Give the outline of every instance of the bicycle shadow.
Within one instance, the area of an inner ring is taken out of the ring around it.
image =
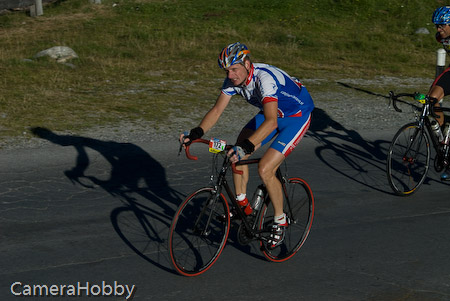
[[[348,129],[328,115],[323,109],[316,107],[313,112],[311,125],[307,135],[313,138],[321,144],[315,150],[316,155],[323,163],[336,172],[350,179],[371,189],[385,193],[392,194],[386,178],[385,162],[390,141],[379,139],[372,141],[365,138],[358,132],[352,129]]]
[[[346,88],[349,88],[357,91],[366,93],[367,94],[379,97],[383,97],[384,98],[389,99],[389,96],[380,94],[369,90],[364,89],[357,87],[352,86],[348,84],[342,82],[338,82],[336,83]]]
[[[395,195],[390,188],[388,182],[387,183],[386,166],[385,167],[388,149],[391,141],[375,141],[368,143],[373,145],[372,149],[378,145],[379,149],[384,153],[381,157],[376,154],[374,154],[377,159],[380,160],[384,168],[384,174],[379,176],[386,180],[387,192]],[[346,88],[352,89],[356,91],[365,93],[374,96],[389,99],[389,96],[381,94],[365,89],[357,87],[341,82],[336,83]],[[437,183],[447,185],[450,183],[445,183],[437,179],[439,177],[433,168],[430,168],[428,175],[422,185],[430,185],[433,183]],[[433,156],[430,163],[432,167],[434,164],[434,156]],[[392,139],[395,134],[398,129],[395,129],[392,135]],[[370,146],[364,148],[370,152],[371,148]],[[362,136],[358,136],[357,140],[361,141]],[[326,120],[329,116],[325,118]]]
[[[113,209],[110,214],[110,218],[113,228],[126,245],[142,258],[163,270],[174,272],[171,268],[161,262],[160,250],[166,248],[166,238],[173,214],[182,197],[181,193],[171,188],[168,184],[164,167],[148,153],[138,146],[130,143],[122,143],[111,141],[104,141],[87,137],[68,135],[59,135],[46,128],[35,127],[30,130],[36,136],[49,141],[57,145],[74,147],[77,153],[76,162],[74,167],[63,172],[74,185],[79,185],[88,189],[95,189],[99,187],[121,201],[123,205]],[[104,167],[96,171],[87,150],[100,154],[111,166],[110,171],[105,174]]]

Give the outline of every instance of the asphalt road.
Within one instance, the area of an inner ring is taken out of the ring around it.
[[[133,300],[260,300],[280,298],[288,300],[450,300],[450,206],[448,185],[438,181],[438,176],[434,172],[416,194],[406,198],[394,196],[391,192],[385,176],[385,153],[393,131],[357,132],[340,127],[330,128],[314,128],[288,160],[289,175],[302,177],[308,181],[315,195],[315,216],[310,236],[301,251],[289,261],[279,264],[265,261],[256,248],[240,246],[231,238],[221,257],[211,269],[199,277],[187,278],[176,274],[170,264],[167,251],[168,228],[175,209],[186,194],[207,183],[211,163],[207,154],[195,162],[177,156],[177,144],[152,142],[136,144],[92,139],[88,137],[62,136],[43,130],[38,134],[52,144],[38,149],[0,151],[0,300],[16,300],[15,294],[31,295],[36,284],[42,287],[34,292],[45,292],[43,285],[59,289],[65,284],[66,296],[53,299],[85,300],[88,285],[90,295],[105,293],[112,300],[124,300],[128,289],[133,289]],[[69,290],[79,283],[81,297],[68,297]],[[207,152],[199,148],[196,153]]]

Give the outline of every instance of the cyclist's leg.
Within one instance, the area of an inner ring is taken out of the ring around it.
[[[450,94],[450,68],[447,68],[446,70],[437,77],[430,88],[428,95],[431,97],[438,99],[440,101],[434,106],[439,107],[440,107],[440,103],[441,101],[444,97],[445,96]],[[436,119],[441,127],[444,123],[444,116],[443,112],[436,112],[436,114],[440,117]]]
[[[450,94],[450,68],[448,68],[436,78],[429,91],[428,95],[437,99],[440,100],[435,106],[440,108],[441,104],[440,104],[444,97]],[[443,125],[445,121],[443,112],[435,112],[438,116],[437,120],[440,126],[444,126]],[[448,169],[441,174],[441,180],[450,180],[450,170]]]
[[[273,204],[275,217],[283,214],[283,198],[281,184],[275,176],[276,171],[281,164],[297,145],[309,128],[311,119],[311,114],[309,113],[299,117],[278,118],[278,129],[279,133],[271,145],[269,149],[262,158],[259,164],[259,174],[266,187]]]
[[[248,165],[240,165],[235,167],[237,170],[242,171],[242,174],[239,174],[233,173],[233,180],[234,182],[236,195],[242,194],[246,194],[246,189],[248,181],[249,176]],[[241,132],[238,137],[237,142],[238,143],[246,139],[251,136],[254,131],[254,130],[247,128],[243,128]],[[248,155],[243,158],[247,160],[248,156]]]
[[[284,160],[292,151],[297,145],[308,129],[311,121],[311,114],[307,113],[299,117],[278,118],[278,129],[279,133],[270,147],[261,160],[259,166],[259,173],[261,178],[265,184],[274,209],[274,222],[271,229],[271,233],[267,248],[271,250],[282,244],[288,224],[288,220],[283,210],[283,204],[284,200],[281,183],[277,178],[275,174],[278,168]]]
[[[435,85],[430,89],[429,96],[437,99],[441,101],[444,96],[444,91],[442,87],[437,85]],[[436,111],[435,114],[438,116],[436,120],[437,120],[440,126],[442,126],[444,123],[444,114],[445,113]],[[439,102],[435,104],[435,107],[441,107],[440,102]]]
[[[236,167],[238,170],[243,171],[242,175],[233,173],[233,180],[234,182],[236,195],[241,194],[241,193],[246,194],[247,185],[249,176],[248,165],[241,165]],[[259,113],[253,118],[252,118],[242,130],[238,137],[237,142],[241,142],[251,136],[257,128],[261,125],[264,120],[264,114]],[[276,133],[275,131],[269,135],[261,144],[255,146],[255,150],[256,150],[271,140]],[[246,160],[249,156],[244,157]]]
[[[269,148],[263,156],[258,166],[258,170],[260,177],[265,185],[271,201],[274,208],[274,215],[279,216],[283,214],[283,196],[282,189],[280,181],[276,178],[276,172],[278,168],[284,160],[285,156],[279,151],[273,148]]]

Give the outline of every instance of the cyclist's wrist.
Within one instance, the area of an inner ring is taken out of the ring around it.
[[[237,144],[237,146],[239,146],[244,150],[245,154],[249,154],[253,153],[255,149],[255,145],[248,139],[246,139]]]
[[[196,128],[191,129],[189,134],[188,136],[191,141],[201,138],[204,134],[204,130],[200,127],[196,127]]]

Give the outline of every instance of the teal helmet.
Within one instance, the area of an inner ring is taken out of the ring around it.
[[[432,22],[437,25],[448,24],[450,24],[450,6],[445,6],[437,8],[433,14],[432,18]]]

